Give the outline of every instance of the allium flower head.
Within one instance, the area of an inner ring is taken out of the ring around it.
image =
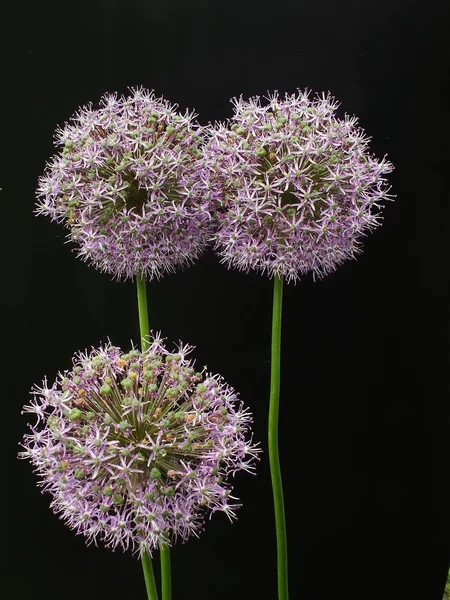
[[[338,105],[332,97],[323,95],[311,99],[308,91],[281,97],[275,92],[264,105],[258,97],[234,99],[234,113],[228,126],[220,124],[210,130],[210,138],[204,150],[204,162],[212,194],[217,204],[218,228],[215,235],[216,250],[228,266],[247,271],[253,269],[273,275],[281,275],[295,281],[308,271],[321,277],[358,252],[362,235],[379,224],[381,202],[389,197],[387,185],[383,176],[392,170],[392,165],[384,159],[378,161],[368,153],[368,139],[357,125],[356,117],[338,118],[335,113]]]
[[[202,140],[201,129],[194,121],[194,113],[179,114],[175,106],[143,89],[135,89],[128,98],[109,93],[102,97],[98,109],[89,105],[81,108],[63,128],[56,131],[55,144],[62,150],[54,156],[39,181],[37,212],[65,224],[70,230],[68,237],[78,246],[78,255],[99,269],[118,277],[145,276],[150,279],[192,262],[206,246],[210,237],[211,219],[202,191],[203,185],[198,175],[198,162]]]
[[[134,349],[124,355],[118,347],[109,345],[75,357],[73,369],[60,375],[54,385],[34,389],[34,397],[24,411],[37,415],[37,422],[24,437],[22,457],[30,460],[41,481],[42,488],[53,496],[52,507],[70,527],[96,543],[99,539],[108,546],[150,551],[163,543],[171,543],[179,537],[184,540],[202,529],[204,512],[224,511],[231,520],[235,515],[236,503],[226,477],[240,470],[252,471],[254,460],[260,450],[252,443],[249,427],[251,416],[238,400],[236,394],[219,376],[196,372],[187,357],[192,347],[180,344],[176,353],[170,353],[157,335],[144,353]]]

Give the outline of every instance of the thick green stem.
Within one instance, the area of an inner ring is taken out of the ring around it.
[[[136,281],[137,285],[138,309],[142,352],[145,351],[149,345],[149,327],[147,303],[146,282],[138,276]],[[147,552],[144,552],[141,557],[142,564],[148,599],[149,600],[158,600],[158,596],[153,569],[152,562],[150,557]]]
[[[138,276],[136,280],[137,286],[138,310],[142,351],[148,350],[149,345],[149,324],[148,315],[146,281]]]
[[[268,445],[274,504],[277,548],[278,599],[279,600],[288,600],[288,576],[286,527],[281,473],[279,455],[278,440],[279,414],[280,380],[281,334],[282,306],[283,277],[274,277],[274,284],[271,355],[271,377],[268,434]]]
[[[171,600],[171,567],[170,550],[167,545],[161,545],[160,548],[161,575],[162,600]]]
[[[146,281],[138,276],[136,280],[137,286],[138,308],[140,331],[142,352],[147,350],[150,344],[149,334],[150,332],[149,328]],[[161,584],[162,600],[171,600],[171,576],[170,553],[169,547],[164,545],[160,547],[161,577]],[[147,554],[142,556],[142,561],[149,600],[158,600],[151,561]],[[151,580],[151,585],[147,582]]]
[[[158,600],[158,595],[154,575],[152,563],[150,556],[146,552],[142,554],[141,559],[144,575],[145,582],[147,593],[148,600]]]

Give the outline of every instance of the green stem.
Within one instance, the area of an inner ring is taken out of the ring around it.
[[[149,324],[148,315],[146,281],[138,276],[136,280],[137,286],[138,310],[142,351],[148,350],[149,345]]]
[[[281,473],[280,466],[278,442],[279,406],[280,390],[280,373],[281,339],[282,302],[283,284],[283,278],[275,276],[274,282],[271,357],[271,377],[268,434],[268,444],[270,468],[272,483],[276,531],[277,551],[278,595],[278,600],[288,600],[288,576],[286,527]]]
[[[140,331],[142,351],[145,351],[149,345],[149,326],[147,304],[146,282],[138,276],[136,280],[137,286],[138,308]],[[151,559],[147,552],[144,552],[141,557],[142,564],[148,599],[149,600],[158,600],[158,596],[152,563]]]
[[[153,569],[152,562],[150,557],[147,552],[144,552],[141,557],[141,559],[144,575],[145,582],[147,593],[148,600],[158,600],[158,596]]]
[[[161,545],[160,548],[161,577],[162,600],[171,600],[171,566],[170,551],[168,545]]]
[[[136,279],[137,287],[138,309],[142,352],[147,350],[150,344],[149,333],[150,333],[148,315],[146,281],[138,276]],[[170,553],[169,548],[165,545],[160,547],[161,577],[161,582],[162,600],[171,600],[171,576]],[[151,561],[147,554],[142,556],[142,561],[149,600],[158,600]]]

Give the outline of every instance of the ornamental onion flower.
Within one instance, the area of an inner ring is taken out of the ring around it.
[[[340,264],[360,251],[361,237],[368,231],[380,225],[381,202],[390,198],[384,176],[394,168],[384,157],[380,162],[368,153],[368,139],[353,117],[338,118],[335,113],[339,104],[328,94],[310,99],[308,91],[298,93],[280,98],[276,92],[263,105],[258,97],[233,99],[234,113],[228,126],[220,124],[210,130],[210,138],[204,150],[204,163],[213,197],[217,204],[217,230],[214,236],[216,249],[224,264],[244,271],[255,270],[295,281],[308,272],[320,277],[332,271]]]
[[[131,278],[137,275],[151,279],[194,261],[209,242],[212,221],[198,171],[198,160],[201,155],[202,130],[194,120],[195,113],[180,114],[175,106],[143,89],[134,89],[129,97],[119,97],[115,94],[105,94],[96,109],[90,104],[81,108],[63,128],[57,128],[54,144],[61,149],[52,159],[38,183],[36,212],[66,225],[69,230],[68,238],[78,246],[78,255],[98,269],[119,278]]]
[[[176,353],[169,353],[160,337],[155,335],[145,353],[134,349],[125,354],[111,344],[74,357],[73,370],[62,373],[50,388],[46,383],[34,389],[33,398],[23,411],[38,417],[30,433],[24,436],[22,458],[29,459],[40,478],[42,488],[53,496],[52,507],[71,528],[85,536],[88,542],[101,540],[106,546],[149,552],[163,544],[171,544],[178,538],[185,540],[202,529],[204,514],[222,511],[232,520],[238,505],[226,477],[240,470],[253,471],[253,463],[259,452],[250,435],[251,415],[238,399],[236,394],[219,376],[195,371],[192,362],[187,357],[193,348],[180,343]]]

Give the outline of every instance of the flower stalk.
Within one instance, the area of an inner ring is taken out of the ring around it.
[[[171,600],[171,566],[170,549],[167,544],[161,544],[160,547],[161,580],[162,600]]]
[[[138,276],[136,279],[137,290],[138,310],[141,344],[141,348],[144,353],[149,348],[149,330],[148,307],[147,303],[146,280]]]
[[[149,324],[147,299],[146,280],[137,276],[136,281],[137,288],[138,308],[139,321],[142,351],[145,352],[148,348],[150,343],[149,336]],[[162,600],[171,600],[171,575],[170,552],[169,547],[165,544],[161,544],[160,549],[161,579]],[[158,600],[151,559],[145,551],[142,555],[142,561],[148,596],[149,600]]]
[[[148,553],[144,551],[141,556],[141,560],[142,564],[145,582],[147,593],[148,600],[158,600],[158,595],[154,575],[152,563],[151,559]]]
[[[281,472],[279,454],[278,436],[279,420],[280,378],[281,348],[282,297],[283,289],[283,277],[274,276],[273,308],[271,354],[271,373],[268,436],[268,446],[274,505],[277,548],[278,600],[288,600],[288,571],[286,526]]]

